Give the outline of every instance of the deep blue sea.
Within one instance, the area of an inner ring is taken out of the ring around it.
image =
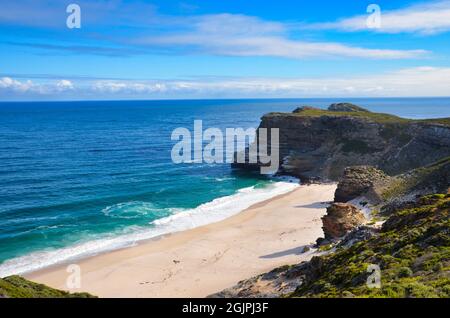
[[[178,127],[193,129],[194,120],[202,119],[204,128],[257,127],[262,114],[274,111],[291,111],[302,104],[326,108],[331,102],[350,101],[374,111],[390,113],[410,118],[450,117],[450,98],[410,99],[345,99],[232,100],[170,101],[21,102],[0,103],[0,276],[25,272],[73,259],[135,244],[139,241],[163,234],[186,229],[222,219],[239,212],[250,205],[289,190],[293,183],[235,172],[226,164],[173,164],[170,155],[172,147],[171,132]]]

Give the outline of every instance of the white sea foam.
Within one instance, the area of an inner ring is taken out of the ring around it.
[[[156,220],[151,223],[152,227],[140,227],[128,228],[127,234],[115,235],[91,240],[64,248],[53,250],[47,250],[33,253],[6,261],[0,265],[0,277],[29,272],[38,270],[53,265],[67,262],[109,251],[135,245],[137,242],[162,235],[186,230],[223,220],[242,211],[255,204],[292,191],[299,185],[298,181],[289,180],[272,183],[262,188],[251,187],[242,189],[230,196],[222,197],[201,205],[196,208],[187,210],[173,210],[173,215]]]
[[[167,209],[159,209],[155,207],[152,203],[147,202],[135,201],[130,202],[120,203],[115,205],[109,206],[102,210],[102,213],[106,216],[113,218],[130,219],[139,218],[149,213],[153,213],[165,210]]]

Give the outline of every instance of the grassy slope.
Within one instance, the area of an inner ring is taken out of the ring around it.
[[[427,166],[415,169],[410,172],[392,179],[392,180],[382,191],[381,196],[385,201],[389,201],[390,199],[402,197],[416,190],[434,187],[438,188],[434,191],[445,191],[448,186],[448,182],[450,167],[450,157],[442,159],[435,163]]]
[[[267,114],[266,116],[285,116],[308,117],[319,117],[323,116],[342,117],[350,117],[363,118],[371,120],[376,122],[385,124],[392,123],[436,123],[445,125],[450,126],[450,118],[429,119],[421,120],[417,120],[402,118],[394,115],[381,113],[377,113],[365,111],[343,112],[345,111],[334,111],[318,109],[306,109],[301,111],[293,113],[279,113],[275,112]]]
[[[365,297],[450,297],[450,195],[433,195],[422,198],[415,207],[394,213],[384,224],[380,235],[358,243],[347,249],[339,249],[334,253],[327,256],[322,256],[320,262],[321,266],[316,270],[316,277],[298,288],[290,297],[344,297],[348,296]],[[367,287],[366,282],[368,275],[367,269],[370,263],[380,265],[382,287],[373,289]]]
[[[42,284],[38,284],[27,280],[19,276],[11,276],[1,279],[0,277],[0,298],[68,298],[93,298],[95,297],[87,293],[70,293],[48,287]]]

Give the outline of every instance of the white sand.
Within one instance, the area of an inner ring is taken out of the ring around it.
[[[332,201],[336,184],[301,186],[292,192],[256,205],[226,220],[194,229],[166,236],[156,240],[142,242],[137,246],[111,252],[82,260],[77,263],[81,268],[81,289],[71,290],[73,292],[86,291],[101,297],[203,297],[232,286],[241,280],[269,271],[278,266],[297,263],[311,258],[313,251],[301,254],[303,246],[311,244],[319,237],[323,235],[320,218],[325,214],[326,206],[323,202]],[[25,275],[29,279],[46,284],[53,287],[67,290],[66,281],[70,274],[66,272],[67,265],[61,265]]]

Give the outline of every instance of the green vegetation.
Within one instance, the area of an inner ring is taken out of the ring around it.
[[[384,126],[380,133],[380,135],[384,140],[388,141],[394,138],[400,141],[400,145],[404,145],[411,141],[413,137],[409,134],[408,133],[408,129],[409,125],[404,123],[405,122],[402,122],[398,123],[389,123],[385,125]]]
[[[359,140],[342,139],[342,146],[341,150],[345,153],[351,153],[366,154],[373,153],[378,151],[378,149],[372,147],[367,144],[366,142]]]
[[[439,170],[450,163],[450,157],[446,157],[430,165],[413,170],[418,174],[425,176],[426,176],[434,172]]]
[[[333,244],[328,244],[324,245],[321,245],[318,249],[319,252],[324,252],[332,250],[333,246]]]
[[[392,180],[389,184],[383,191],[381,195],[383,200],[385,201],[389,201],[391,199],[400,197],[408,192],[417,182],[414,177],[406,178],[396,177],[398,178],[392,179]]]
[[[88,293],[70,293],[48,287],[42,284],[38,284],[27,280],[19,276],[9,276],[0,280],[0,298],[96,298]]]
[[[450,118],[439,118],[437,119],[431,119],[423,120],[423,122],[432,123],[442,124],[443,125],[450,126]]]
[[[396,212],[384,223],[380,234],[366,241],[359,242],[347,249],[339,249],[335,253],[325,256],[317,257],[310,262],[315,265],[311,275],[290,297],[450,297],[450,194],[424,196],[414,207]],[[370,264],[378,265],[381,270],[381,288],[369,288],[366,282],[371,272],[367,271]]]
[[[334,103],[329,106],[328,110],[333,111],[337,111],[356,112],[370,112],[366,109],[351,103]]]
[[[341,116],[351,117],[366,118],[377,122],[384,123],[388,123],[392,122],[396,123],[401,122],[407,122],[411,120],[406,119],[389,114],[380,113],[364,112],[341,112],[337,111],[321,110],[316,109],[314,110],[306,110],[296,115],[303,116],[315,117],[326,116],[337,116],[337,117]]]
[[[435,123],[450,126],[450,118],[429,119],[421,120],[408,119],[389,114],[370,112],[365,110],[357,111],[339,111],[327,110],[309,107],[296,109],[294,113],[284,113],[276,112],[270,113],[264,116],[279,116],[316,117],[326,116],[333,117],[352,117],[361,118],[383,124],[387,124],[390,125],[383,134],[386,139],[395,132],[397,137],[399,133],[394,131],[398,129],[403,129],[408,126],[401,124],[414,123]],[[403,138],[405,141],[410,139],[408,135],[404,134]]]
[[[450,166],[450,157],[442,159],[437,162],[427,166],[415,169],[409,173],[392,179],[392,180],[383,190],[381,194],[383,200],[387,201],[393,198],[397,198],[412,192],[414,189],[438,187],[442,188],[448,186],[448,182]]]
[[[388,114],[367,112],[368,111],[355,111],[351,112],[341,111],[332,111],[328,110],[316,109],[305,108],[304,110],[293,113],[271,113],[265,116],[288,116],[311,117],[319,117],[323,116],[340,117],[351,117],[364,118],[378,122],[383,123],[387,123],[410,122],[414,120],[407,119],[392,115]]]

